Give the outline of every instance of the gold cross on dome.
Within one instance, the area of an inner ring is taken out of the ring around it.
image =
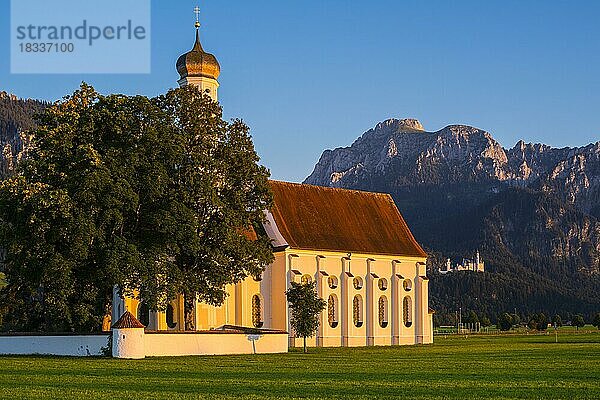
[[[196,19],[195,26],[196,28],[200,27],[199,17],[200,11],[200,9],[197,5],[194,9],[194,13],[196,14]]]

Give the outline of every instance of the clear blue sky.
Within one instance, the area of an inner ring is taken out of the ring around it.
[[[449,1],[255,0],[201,1],[202,39],[205,49],[217,55],[222,68],[220,98],[227,118],[241,117],[250,125],[257,150],[275,178],[301,182],[309,173],[324,149],[345,146],[376,123],[387,118],[417,117],[429,131],[454,123],[470,124],[489,131],[506,147],[512,147],[518,139],[558,146],[577,146],[600,140],[600,1]],[[176,86],[175,60],[193,46],[194,0],[152,0],[152,73],[148,75],[11,75],[9,71],[9,0],[0,0],[0,88],[20,96],[54,100],[74,90],[83,79],[101,92],[156,95]]]

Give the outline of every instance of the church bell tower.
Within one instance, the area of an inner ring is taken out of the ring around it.
[[[188,52],[180,56],[176,64],[177,70],[180,76],[178,83],[180,86],[193,85],[197,86],[202,92],[210,96],[214,101],[218,101],[218,89],[219,85],[218,78],[220,74],[220,66],[215,56],[204,51],[200,42],[199,27],[200,29],[199,14],[200,10],[197,6],[194,10],[196,14],[196,21],[195,25],[196,31],[196,36],[193,48]]]

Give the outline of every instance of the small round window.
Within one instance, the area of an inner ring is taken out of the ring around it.
[[[387,290],[388,286],[388,283],[386,279],[384,278],[380,278],[378,281],[378,286],[381,291],[383,291]]]
[[[353,285],[356,290],[358,290],[362,289],[363,285],[363,281],[362,278],[359,277],[355,277],[353,280]]]
[[[412,281],[409,279],[407,279],[403,281],[403,287],[405,291],[410,291],[412,288]]]
[[[329,276],[327,280],[328,284],[328,286],[332,289],[336,289],[338,286],[338,281],[337,277],[333,276]]]

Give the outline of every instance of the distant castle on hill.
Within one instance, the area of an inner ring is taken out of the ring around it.
[[[445,265],[445,268],[441,268],[437,271],[441,274],[446,274],[452,272],[462,271],[479,272],[485,272],[485,267],[484,262],[480,259],[480,255],[478,251],[477,251],[474,259],[469,259],[463,258],[461,262],[453,264],[451,260],[448,258]]]

